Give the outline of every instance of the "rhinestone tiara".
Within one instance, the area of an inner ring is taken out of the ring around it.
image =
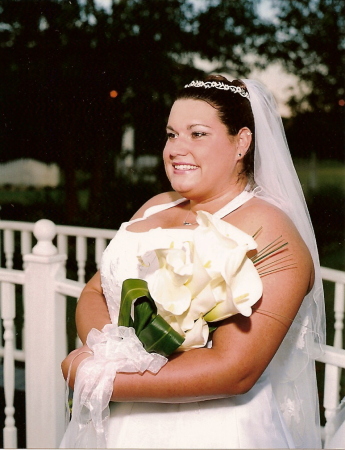
[[[222,90],[230,90],[234,93],[238,93],[239,94],[243,97],[248,99],[249,100],[250,99],[248,91],[247,91],[243,88],[239,86],[236,86],[225,84],[222,82],[210,81],[206,82],[200,81],[192,81],[192,82],[184,86],[184,88],[193,87],[213,88],[219,89]]]

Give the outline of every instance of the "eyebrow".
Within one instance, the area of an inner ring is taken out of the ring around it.
[[[208,128],[212,128],[209,126],[201,123],[199,124],[198,122],[197,124],[193,124],[189,126],[188,125],[188,129],[190,129],[196,126],[202,126]]]
[[[189,130],[193,128],[194,127],[198,126],[202,126],[207,128],[211,128],[210,126],[203,124],[199,123],[197,124],[193,124],[188,126],[187,129]],[[174,128],[169,125],[168,126],[167,124],[166,129],[172,130],[170,131],[175,131]]]

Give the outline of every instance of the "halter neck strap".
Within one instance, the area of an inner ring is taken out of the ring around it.
[[[216,217],[221,219],[240,207],[254,196],[254,192],[247,186],[241,193],[219,210],[213,214]],[[179,199],[171,202],[153,206],[147,209],[144,213],[143,217],[130,222],[132,223],[136,221],[143,220],[150,216],[159,212],[170,208],[189,200],[183,197]]]
[[[221,219],[240,207],[254,196],[254,192],[250,191],[246,188],[237,196],[223,207],[212,215],[215,217]]]

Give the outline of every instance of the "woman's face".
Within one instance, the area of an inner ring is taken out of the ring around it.
[[[173,104],[170,114],[167,127],[167,142],[163,152],[163,156],[166,172],[173,189],[185,197],[203,200],[215,198],[228,191],[230,186],[237,183],[240,170],[237,146],[238,136],[230,136],[225,125],[218,119],[217,110],[204,101],[188,99],[180,99]]]

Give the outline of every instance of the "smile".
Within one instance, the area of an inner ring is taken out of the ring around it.
[[[185,164],[175,164],[173,165],[174,169],[179,170],[194,170],[198,168],[198,166]]]

